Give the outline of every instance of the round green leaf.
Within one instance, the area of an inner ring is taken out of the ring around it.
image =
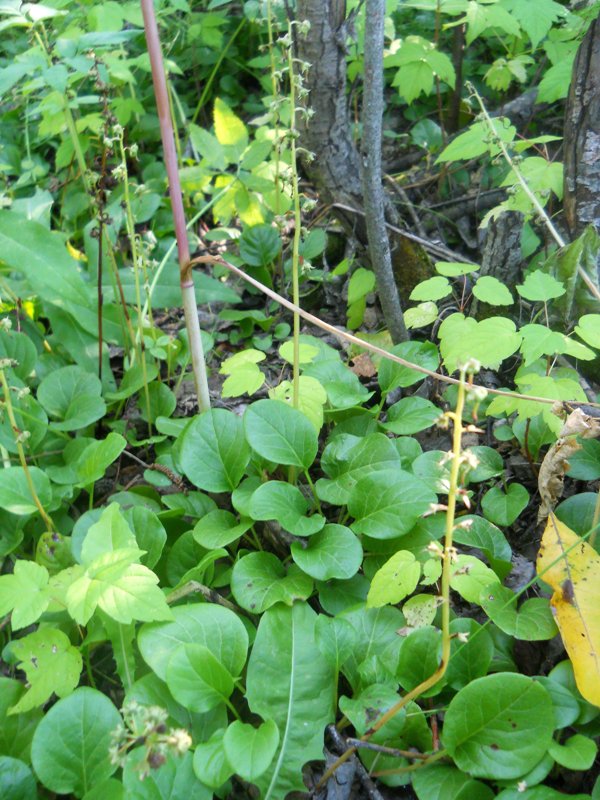
[[[440,416],[440,409],[427,399],[416,396],[411,396],[402,399],[389,408],[387,416],[387,422],[382,426],[387,430],[400,435],[409,435],[426,429],[432,426]]]
[[[382,392],[387,393],[399,387],[408,387],[425,378],[424,374],[408,367],[403,366],[388,359],[382,358],[378,372],[378,381]],[[390,350],[391,353],[413,363],[433,371],[437,369],[439,362],[438,348],[432,342],[424,342],[410,341],[401,343]]]
[[[519,640],[536,641],[551,639],[557,634],[558,630],[552,614],[548,600],[544,598],[531,598],[527,600],[517,609],[517,597],[511,589],[495,583],[482,591],[479,600],[481,606],[488,616],[500,629]]]
[[[444,746],[459,768],[475,777],[501,780],[519,778],[531,770],[541,760],[551,743],[554,726],[554,714],[550,695],[540,684],[525,676],[512,673],[499,673],[477,679],[459,691],[448,707],[444,721],[443,736]]]
[[[244,625],[235,613],[226,608],[212,604],[192,604],[173,608],[174,621],[165,623],[149,623],[142,626],[138,635],[138,646],[145,661],[162,680],[166,678],[167,666],[174,649],[181,644],[194,643],[206,646],[231,674],[236,676],[240,674],[246,660],[248,645],[248,635]]]
[[[473,556],[460,554],[452,565],[451,570],[450,585],[452,589],[460,594],[468,603],[479,603],[482,590],[494,583],[500,585],[497,575],[479,559]]]
[[[459,690],[474,680],[486,676],[494,654],[494,643],[488,628],[481,625],[473,619],[464,617],[452,620],[450,624],[450,630],[452,634],[462,633],[467,634],[467,641],[461,641],[456,635],[451,641],[451,656],[445,676],[448,684],[455,690]]]
[[[416,301],[436,301],[450,295],[452,291],[450,284],[446,277],[440,276],[435,276],[419,283],[413,290],[410,295],[410,299]]]
[[[479,463],[474,469],[469,470],[468,475],[468,479],[470,483],[481,482],[502,474],[504,469],[504,463],[502,457],[497,451],[490,447],[484,446],[474,446],[469,448],[469,453],[473,454],[477,459]]]
[[[236,721],[229,725],[224,735],[223,741],[226,757],[238,775],[247,781],[252,782],[267,770],[277,750],[280,737],[278,728],[274,720],[268,720],[256,728],[251,725]]]
[[[229,511],[221,509],[216,509],[199,520],[193,531],[194,539],[201,545],[209,550],[224,547],[240,538],[252,525],[251,520],[242,520],[238,522],[237,518]]]
[[[575,332],[587,343],[596,349],[600,349],[600,314],[589,314],[580,316],[579,323],[575,328]]]
[[[500,281],[492,276],[483,276],[478,279],[473,288],[473,292],[474,296],[481,301],[496,306],[509,305],[513,305],[514,300],[508,288]]]
[[[594,740],[586,736],[580,734],[576,734],[561,744],[554,740],[550,744],[548,752],[556,762],[567,769],[581,771],[590,769],[594,763],[598,749],[598,747]]]
[[[101,396],[102,385],[97,376],[90,373],[78,366],[73,365],[61,368],[49,374],[41,383],[38,389],[37,398],[50,417],[59,421],[52,423],[55,429],[66,431],[73,431],[84,427],[101,418],[106,413],[106,405]]]
[[[2,469],[0,473],[0,508],[13,514],[18,514],[22,515],[34,513],[38,510],[32,498],[27,479],[22,467],[15,466]],[[51,503],[52,495],[50,482],[45,473],[37,467],[29,465],[29,473],[39,499],[43,506],[47,506]]]
[[[308,503],[304,496],[296,486],[280,481],[269,481],[258,488],[252,496],[249,506],[250,516],[257,520],[275,520],[286,530],[297,536],[310,536],[322,529],[325,523],[325,518],[317,514],[307,518]]]
[[[569,456],[569,465],[568,472],[569,476],[575,479],[588,481],[600,478],[600,442],[594,439],[584,439],[580,441],[581,448]]]
[[[206,646],[192,643],[188,643],[177,647],[168,662],[166,674],[166,682],[173,697],[186,708],[194,712],[207,712],[226,701],[234,690],[234,681],[231,674]]]
[[[481,503],[485,517],[494,523],[500,526],[507,526],[512,525],[527,505],[529,501],[529,495],[526,489],[521,484],[513,483],[508,486],[506,493],[496,486],[491,489],[483,496]]]
[[[441,631],[431,626],[426,626],[413,631],[405,638],[401,645],[396,672],[396,677],[404,691],[410,691],[432,675],[439,666],[441,655]],[[426,698],[438,694],[446,683],[445,677],[423,694]]]
[[[241,419],[232,412],[224,409],[211,409],[196,417],[184,430],[178,442],[180,446],[179,459],[183,472],[195,486],[210,492],[229,492],[236,488],[242,477],[250,457],[250,451],[244,439]]]
[[[66,698],[58,701],[48,712],[38,725],[33,738],[31,756],[34,769],[39,779],[46,788],[59,794],[75,794],[78,798],[114,773],[117,767],[110,762],[109,749],[112,739],[112,733],[123,720],[111,701],[99,691],[83,686]]]
[[[404,320],[407,328],[411,329],[425,327],[434,322],[438,316],[438,309],[435,303],[431,302],[424,302],[408,309],[404,313]]]
[[[35,346],[31,340],[26,334],[11,330],[10,331],[0,330],[0,359],[8,358],[18,362],[15,366],[11,368],[15,375],[25,382],[28,379],[35,367],[37,359],[37,352]]]
[[[37,800],[38,796],[36,782],[31,769],[21,760],[6,756],[0,756],[0,795],[3,800]]]
[[[255,552],[241,558],[234,566],[231,578],[231,590],[238,604],[243,608],[256,614],[261,613],[276,603],[281,602],[291,606],[295,600],[305,599],[311,595],[313,583],[311,578],[294,565],[287,570],[273,553]]]
[[[219,730],[213,734],[208,741],[198,744],[194,752],[193,763],[194,772],[201,782],[212,789],[221,787],[235,771],[225,754],[224,742],[223,742],[225,730]]]
[[[348,512],[356,519],[351,528],[358,533],[362,533],[377,539],[391,539],[408,533],[422,514],[427,510],[431,504],[437,502],[437,495],[415,477],[402,471],[383,470],[366,476],[357,482],[351,493],[348,505]]]
[[[566,291],[562,282],[557,280],[550,275],[539,270],[535,270],[528,275],[522,285],[517,285],[517,290],[521,297],[531,301],[546,302],[552,299],[562,296]]]
[[[263,458],[278,464],[295,466],[308,469],[317,454],[318,442],[317,432],[309,420],[299,411],[277,400],[260,400],[250,406],[244,416],[244,424],[246,439],[254,451]]]
[[[367,607],[372,608],[387,605],[395,605],[413,592],[417,585],[421,572],[421,568],[412,552],[406,551],[398,551],[376,572],[372,579],[371,586],[367,598]]]
[[[294,541],[291,546],[292,557],[297,565],[307,574],[316,580],[349,579],[357,573],[362,561],[363,550],[360,542],[350,529],[344,526],[335,524],[327,524],[322,530],[311,537],[306,544]]]

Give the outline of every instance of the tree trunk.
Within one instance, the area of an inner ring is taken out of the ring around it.
[[[572,82],[567,103],[564,136],[565,158],[564,205],[566,220],[571,235],[574,239],[591,223],[600,231],[600,19],[596,19],[591,25],[580,46],[574,65]]]

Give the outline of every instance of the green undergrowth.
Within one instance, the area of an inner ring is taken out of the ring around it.
[[[470,181],[466,165],[476,164],[484,186],[507,187],[509,195],[490,215],[519,210],[523,216],[524,280],[510,287],[468,263],[439,261],[408,298],[405,321],[414,339],[393,347],[386,332],[360,334],[363,345],[335,346],[317,328],[293,341],[291,315],[229,276],[223,265],[194,271],[214,408],[198,415],[191,392],[190,346],[182,320],[176,248],[140,11],[137,2],[25,4],[0,1],[0,590],[0,797],[13,800],[69,796],[85,800],[284,799],[290,793],[315,789],[339,756],[327,725],[349,738],[372,778],[393,789],[410,784],[418,800],[549,800],[600,797],[595,770],[600,708],[582,697],[552,614],[550,588],[530,563],[539,544],[537,471],[573,406],[590,400],[582,387],[597,379],[600,315],[582,276],[594,275],[600,244],[592,227],[569,245],[544,234],[562,190],[562,166],[550,151],[557,137],[536,130],[526,139],[503,117],[478,116],[480,98],[493,102],[536,79],[536,58],[548,57],[538,99],[551,102],[566,96],[569,64],[592,16],[547,0],[529,6],[517,1],[388,4],[385,69],[392,112],[401,114],[406,138],[453,178],[438,176],[443,195]],[[316,201],[298,192],[296,104],[304,109],[303,71],[290,49],[296,33],[279,2],[157,2],[163,32],[177,154],[192,247],[212,248],[255,279],[284,293],[291,283],[305,306],[338,293],[337,319],[358,330],[373,307],[374,275],[357,258],[332,256],[331,239],[311,215]],[[569,459],[565,497],[556,507],[557,518],[590,544],[596,539],[600,445],[584,437]],[[457,77],[448,53],[455,24],[466,25],[465,73],[476,83],[465,94],[464,131],[448,142],[438,110],[449,102]],[[350,79],[362,74],[362,14],[347,59]]]

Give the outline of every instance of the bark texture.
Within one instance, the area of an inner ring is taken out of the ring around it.
[[[573,76],[566,109],[564,145],[565,149],[565,167],[564,206],[567,223],[572,237],[579,235],[590,223],[600,230],[600,19],[596,19],[591,25],[580,46],[574,63]]]

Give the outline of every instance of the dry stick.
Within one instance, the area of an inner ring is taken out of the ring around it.
[[[291,311],[296,313],[308,322],[339,338],[350,342],[379,356],[414,370],[437,380],[454,385],[460,385],[459,380],[428,369],[404,359],[343,330],[339,329],[297,306],[255,279],[246,274],[240,269],[218,256],[205,255],[193,258],[190,262],[190,267],[196,264],[211,264],[223,266],[240,278],[250,284],[281,305]],[[553,405],[558,401],[554,399],[541,397],[484,387],[473,384],[473,388],[484,389],[490,394],[516,399],[528,400]],[[563,400],[564,405],[580,406],[585,405],[596,408],[600,408],[600,404],[577,400]]]
[[[184,312],[189,343],[195,384],[200,412],[211,408],[195,293],[190,262],[190,255],[178,168],[173,129],[169,105],[167,86],[158,29],[152,0],[141,0],[147,46],[150,59],[164,154],[165,164],[167,172],[180,268],[180,282]]]
[[[376,276],[378,292],[386,323],[394,343],[406,341],[410,338],[404,320],[401,303],[393,272],[389,242],[385,221],[381,163],[382,120],[383,112],[383,59],[385,0],[367,0],[365,19],[363,109],[362,157],[363,165],[362,176],[366,223],[371,263]]]

